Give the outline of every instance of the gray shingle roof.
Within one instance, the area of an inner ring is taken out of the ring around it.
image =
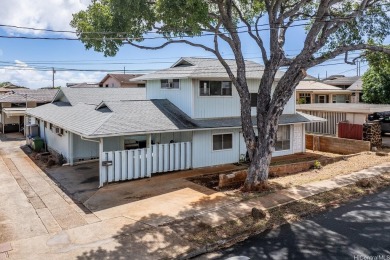
[[[146,100],[146,88],[62,88],[56,97],[56,101],[66,101],[73,105],[80,103],[97,105],[104,101],[109,101],[132,100]]]
[[[363,82],[361,78],[358,79],[358,80],[354,82],[351,86],[347,88],[347,90],[352,91],[362,91],[363,89]]]
[[[323,82],[323,83],[335,86],[349,86],[351,85],[359,79],[362,77],[358,76],[351,76],[347,77],[343,76],[336,76],[329,79],[325,79]]]
[[[181,59],[169,68],[157,71],[153,73],[147,74],[143,76],[132,79],[135,80],[150,80],[178,78],[188,78],[211,79],[229,79],[227,73],[225,69],[217,59],[205,58],[199,58],[187,57]],[[260,79],[263,74],[264,66],[252,61],[246,61],[246,74],[248,79]],[[231,68],[234,73],[236,70],[236,60],[225,60]],[[276,73],[276,79],[280,79],[284,74],[281,70]]]
[[[104,102],[98,106],[79,103],[72,106],[63,102],[56,102],[28,110],[27,114],[44,120],[70,131],[86,137],[100,137],[126,135],[133,135],[139,133],[154,133],[174,131],[185,131],[209,128],[222,128],[241,127],[240,117],[217,119],[210,119],[196,120],[192,119],[166,99],[162,100],[115,101]],[[317,117],[306,115],[302,113],[288,115],[281,115],[280,124],[303,123],[314,121],[321,121],[322,119]]]
[[[26,99],[24,95],[27,95],[27,101],[30,102],[46,103],[51,102],[58,91],[58,89],[14,89],[15,94],[11,94],[11,93],[6,94],[0,98],[0,103],[7,103],[5,102],[14,103],[25,103]]]

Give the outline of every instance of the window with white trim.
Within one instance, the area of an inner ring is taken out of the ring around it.
[[[164,89],[179,89],[180,87],[180,80],[178,79],[162,79],[160,80],[161,84],[161,88]]]
[[[200,81],[200,93],[199,91],[200,96],[232,96],[232,83],[229,81]]]
[[[232,136],[234,136],[230,133],[231,134],[219,134],[213,135],[213,151],[223,150],[232,149]]]
[[[311,102],[311,94],[309,93],[299,93],[299,104],[310,104]]]
[[[278,127],[277,136],[275,143],[275,151],[289,150],[290,148],[290,125],[283,125]]]
[[[251,107],[257,107],[257,93],[250,93],[250,101]]]

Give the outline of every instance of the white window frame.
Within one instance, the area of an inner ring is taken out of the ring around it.
[[[180,79],[160,79],[160,89],[167,90],[180,90],[181,86],[181,81]],[[178,81],[178,88],[170,87],[163,87],[163,84],[168,84],[168,86],[171,86],[172,83],[172,87],[174,82],[174,81]],[[162,83],[163,80],[166,81],[168,81],[168,83]]]
[[[274,150],[275,152],[279,152],[290,151],[292,148],[293,143],[292,145],[293,134],[292,129],[293,131],[293,125],[279,125],[278,127],[278,131],[279,131],[281,127],[288,127],[289,131],[288,130],[289,134],[289,148],[287,149],[283,149],[282,147],[282,150],[276,150],[276,144],[277,140],[276,138],[275,142],[276,140]]]
[[[214,152],[229,151],[233,150],[234,137],[234,133],[232,132],[228,132],[224,133],[213,133],[212,135],[212,139],[211,146],[212,152]],[[232,141],[231,145],[232,144],[231,148],[224,149],[223,146],[223,136],[222,139],[222,149],[216,150],[214,150],[214,136],[219,135],[229,135],[229,133],[232,137]]]
[[[220,98],[220,97],[225,98],[229,98],[233,97],[233,85],[231,81],[223,80],[203,80],[199,79],[198,86],[198,96],[200,97],[204,97],[208,98],[212,97],[213,98],[217,97]],[[219,95],[211,95],[211,86],[210,82],[220,82],[221,84],[221,94]],[[230,86],[231,91],[231,95],[222,95],[223,83],[225,83],[228,82]],[[208,84],[208,95],[201,95],[201,82],[207,82]]]

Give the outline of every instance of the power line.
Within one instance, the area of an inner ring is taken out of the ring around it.
[[[42,28],[29,27],[25,26],[21,26],[5,24],[0,24],[0,27],[4,27],[17,29],[28,30],[39,31],[59,33],[84,34],[126,34],[129,32],[121,32],[105,31],[97,32],[99,31],[91,32],[80,32],[68,30],[58,30]],[[349,20],[357,17],[355,15],[337,16],[329,14],[320,17],[318,16],[312,16],[305,18],[300,18],[295,20],[294,22],[305,21],[309,21],[315,19],[329,18],[335,20]],[[262,27],[269,26],[269,23],[263,23],[265,24],[252,25],[251,28],[256,29],[256,27]],[[390,6],[390,2],[386,4],[377,4],[372,7],[386,7]],[[380,12],[371,12],[373,13],[363,15],[366,17],[369,16],[374,16]],[[233,29],[247,28],[246,24],[241,26],[238,26]],[[157,30],[153,31],[149,31],[145,33],[158,34]],[[266,30],[276,29],[280,29],[284,26],[279,26],[275,28],[270,28]],[[326,20],[324,21],[316,21],[319,22],[328,22],[331,20]],[[387,12],[390,10],[380,10]],[[308,24],[303,24],[299,26],[307,25]],[[356,9],[352,11],[357,11]]]
[[[81,61],[79,62],[57,61],[49,61],[51,62],[43,61],[23,61],[23,63],[30,65],[47,65],[51,66],[56,64],[59,65],[76,65],[74,66],[81,65],[85,66],[87,65],[96,66],[101,64],[101,63]],[[143,61],[139,62],[103,62],[102,64],[107,65],[138,65],[147,64],[145,65],[154,64],[171,64],[175,62],[169,61],[149,61],[149,59],[143,59]],[[18,65],[13,61],[0,61],[0,65],[1,64]],[[330,62],[338,61],[341,60],[345,60],[343,59],[345,58],[341,57],[340,58],[336,58],[329,61]],[[250,56],[245,58],[248,60],[249,59],[261,58],[260,57],[254,56]],[[355,57],[349,57],[352,59]],[[163,59],[166,60],[168,59]],[[44,67],[46,66],[41,66]]]

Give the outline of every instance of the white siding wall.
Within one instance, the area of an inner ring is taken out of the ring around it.
[[[49,128],[49,123],[47,123],[47,127],[45,130],[46,135],[45,139],[47,143],[47,146],[57,152],[57,153],[61,154],[68,160],[69,156],[68,151],[68,132],[64,130],[64,135],[60,136],[51,130]]]
[[[199,80],[194,80],[193,94],[194,98],[194,114],[193,118],[208,118],[231,117],[237,117],[241,115],[240,108],[240,102],[238,93],[233,85],[232,88],[232,96],[199,96]],[[293,96],[289,101],[285,107],[283,114],[295,114],[295,92]],[[257,93],[260,82],[260,80],[248,80],[248,86],[250,93]],[[256,115],[256,109],[252,107],[252,115]]]
[[[155,143],[164,144],[170,143],[171,139],[172,140],[175,142],[192,142],[192,132],[177,132],[175,133],[168,133],[154,134],[152,135],[152,139]]]
[[[193,112],[192,79],[180,79],[180,89],[161,89],[161,85],[160,80],[147,81],[147,87],[146,92],[147,99],[167,99],[179,108],[190,117],[193,117]]]
[[[208,118],[231,117],[235,117],[240,116],[240,105],[239,96],[233,85],[232,96],[199,96],[199,80],[181,79],[180,82],[180,89],[161,89],[160,80],[147,81],[147,99],[168,99],[185,113],[193,118]],[[295,113],[295,92],[293,96],[289,101],[285,107],[283,114],[291,114]],[[260,82],[259,80],[248,80],[248,85],[250,93],[256,93]],[[252,115],[255,115],[255,108],[252,108]]]
[[[305,143],[304,133],[302,124],[298,124],[296,125],[290,125],[290,149],[288,150],[278,151],[274,151],[272,154],[273,157],[275,157],[287,155],[295,153],[304,152]],[[239,143],[240,147],[239,150],[239,154],[241,155],[245,155],[247,150],[246,148],[245,141],[241,132],[240,131],[239,138],[240,138]]]
[[[124,149],[124,138],[122,137],[110,137],[108,138],[103,138],[103,151],[120,151]]]
[[[367,115],[365,114],[351,113],[347,113],[346,116],[346,120],[350,122],[349,123],[353,124],[357,124],[362,125],[366,122],[367,118]]]
[[[192,153],[193,157],[193,168],[210,166],[223,164],[234,163],[239,161],[239,129],[230,129],[228,130],[199,131],[193,132],[193,149]],[[233,133],[233,142],[232,149],[228,150],[213,151],[212,134],[220,134],[224,133]]]
[[[89,159],[97,157],[99,157],[99,144],[95,142],[85,141],[87,140],[82,140],[80,136],[75,134],[73,134],[73,153],[74,161],[76,162],[80,159]]]
[[[42,120],[40,120],[39,125],[39,136],[44,140],[45,140],[45,136],[47,128],[46,130],[44,127],[44,121]]]

